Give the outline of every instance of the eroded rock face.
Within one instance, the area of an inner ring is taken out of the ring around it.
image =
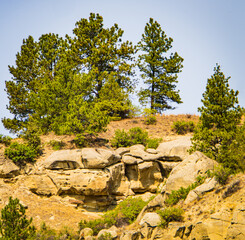
[[[84,168],[84,167],[81,160],[81,150],[60,150],[54,152],[45,160],[44,165],[45,168],[53,170],[70,170],[80,168]]]
[[[197,176],[205,173],[209,170],[213,170],[214,168],[217,164],[214,160],[210,159],[200,152],[196,152],[191,155],[187,156],[182,162],[175,167],[172,170],[170,175],[167,180],[166,185],[166,193],[171,193],[172,190],[177,190],[181,187],[185,188],[192,184],[194,182],[195,182]]]
[[[0,177],[3,178],[11,178],[16,176],[19,175],[19,167],[14,164],[13,161],[9,160],[10,159],[5,159],[4,155],[0,155]]]
[[[83,148],[82,151],[82,161],[84,168],[89,169],[102,169],[108,166],[115,164],[120,161],[120,156],[115,154],[113,151],[102,149],[87,148]]]

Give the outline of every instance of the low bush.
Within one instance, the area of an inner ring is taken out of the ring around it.
[[[228,179],[232,172],[233,171],[229,168],[223,167],[224,166],[220,166],[218,167],[214,170],[213,175],[218,182],[222,185],[225,185],[227,183]]]
[[[184,210],[180,208],[169,207],[162,210],[159,210],[157,213],[160,215],[161,219],[161,227],[166,228],[168,226],[169,222],[176,221],[180,222],[184,220],[183,219]]]
[[[123,130],[118,129],[115,131],[115,135],[114,137],[111,141],[112,148],[113,147],[117,147],[116,148],[122,147],[126,147],[130,146],[131,142],[130,144],[130,139],[128,133]]]
[[[144,144],[142,145],[146,146],[148,138],[148,132],[144,130],[139,127],[134,127],[129,130],[129,133],[130,145],[140,144]]]
[[[3,136],[5,135],[0,134],[0,143],[4,144],[5,146],[9,146],[11,143],[12,138],[8,136]]]
[[[86,137],[82,134],[77,134],[73,141],[75,143],[76,147],[81,148],[86,146]]]
[[[144,123],[147,125],[151,125],[156,124],[157,120],[155,115],[157,111],[153,109],[149,109],[147,108],[145,109],[144,109],[143,113],[144,119]]]
[[[60,141],[52,140],[48,142],[48,145],[52,147],[53,150],[58,150],[62,149],[65,145],[66,144],[62,141]]]
[[[119,227],[130,224],[135,220],[140,212],[147,203],[140,198],[134,198],[130,197],[119,203],[117,207],[113,210],[109,211],[103,215],[104,216],[100,219],[92,220],[89,221],[83,220],[79,223],[79,226],[80,230],[88,227],[92,229],[95,236],[96,235],[97,235],[99,231],[105,228],[109,228],[113,225]]]
[[[172,130],[176,132],[177,134],[182,135],[187,133],[188,132],[193,132],[195,127],[195,125],[193,121],[187,121],[189,122],[183,121],[178,121],[174,122],[172,126]]]
[[[105,233],[100,236],[99,236],[98,240],[112,240],[113,238],[111,234],[112,233],[106,232],[108,233]]]
[[[36,157],[38,156],[38,154],[36,150],[29,146],[25,144],[21,144],[16,142],[13,142],[9,147],[5,149],[5,156],[7,157],[17,164],[21,165],[25,163],[26,162],[34,162]]]
[[[72,229],[67,227],[63,227],[62,229],[58,231],[53,229],[48,226],[47,226],[45,222],[44,221],[41,225],[40,229],[41,230],[37,231],[35,238],[32,239],[39,240],[48,240],[46,239],[55,240],[61,240],[65,239],[70,240],[77,240],[79,239],[79,235],[78,234],[75,230]]]
[[[139,127],[135,127],[133,128],[132,128],[127,132],[124,130],[117,129],[115,132],[115,135],[111,142],[112,147],[117,147],[115,148],[122,147],[128,147],[137,144],[142,144],[148,148],[157,148],[157,147],[159,143],[162,139],[150,139],[148,136],[148,132],[144,130]]]
[[[150,148],[156,149],[159,145],[159,143],[163,140],[160,138],[155,138],[151,139],[148,139],[147,142],[147,146],[145,147]]]

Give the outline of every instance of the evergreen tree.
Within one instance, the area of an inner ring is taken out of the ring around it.
[[[134,75],[132,62],[135,49],[131,42],[122,42],[121,39],[123,32],[116,24],[110,28],[107,29],[103,27],[103,18],[99,15],[91,14],[89,20],[85,19],[81,19],[76,25],[74,32],[74,39],[67,35],[65,40],[55,34],[43,34],[36,43],[31,36],[24,40],[20,51],[16,57],[16,66],[8,67],[13,78],[9,81],[6,81],[6,89],[9,100],[8,110],[15,115],[13,119],[2,118],[5,127],[15,133],[26,132],[30,132],[35,135],[33,129],[41,134],[53,131],[58,134],[81,133],[89,133],[103,130],[108,121],[108,117],[112,115],[126,116],[131,107],[128,94],[133,88],[134,79],[130,78]],[[107,101],[110,94],[110,103]],[[109,92],[106,97],[105,91]]]
[[[202,107],[198,108],[198,110],[201,114],[198,125],[194,132],[194,135],[192,139],[192,151],[197,150],[203,152],[208,156],[222,162],[226,159],[220,159],[221,153],[228,147],[229,147],[233,140],[236,136],[239,122],[240,124],[242,113],[242,108],[238,104],[238,91],[233,91],[235,90],[229,88],[228,82],[230,77],[226,78],[222,71],[220,70],[220,66],[216,65],[214,69],[214,74],[207,80],[206,91],[204,92],[202,101],[203,105]]]
[[[21,47],[21,51],[16,55],[16,66],[9,66],[9,70],[12,75],[12,80],[6,82],[6,91],[8,95],[9,100],[9,104],[6,108],[14,115],[14,119],[7,119],[5,118],[2,120],[5,127],[15,133],[22,129],[24,125],[28,119],[28,116],[34,112],[34,110],[31,105],[32,98],[30,96],[31,92],[36,92],[37,78],[39,73],[37,65],[38,59],[38,49],[37,44],[34,40],[32,36],[27,37],[29,38],[23,40],[23,43]]]
[[[1,210],[0,229],[1,236],[0,239],[7,240],[21,240],[30,239],[34,236],[35,232],[35,229],[32,225],[31,227],[32,219],[28,220],[25,214],[25,210],[24,206],[20,204],[18,199],[12,199],[12,197],[9,198],[9,203]]]
[[[103,21],[103,17],[98,14],[91,13],[89,19],[82,18],[81,20],[77,22],[73,32],[75,36],[73,39],[69,38],[71,46],[71,57],[77,69],[81,72],[88,72],[93,75],[93,79],[91,83],[93,90],[90,94],[99,99],[100,91],[111,74],[112,74],[119,86],[128,92],[133,90],[134,85],[134,81],[132,78],[134,74],[132,61],[134,60],[133,54],[135,53],[135,49],[130,41],[122,42],[123,30],[119,28],[117,24],[115,24],[110,28],[104,28]]]
[[[139,95],[140,99],[139,99],[142,104],[150,103],[150,108],[161,112],[167,109],[174,109],[170,106],[169,102],[182,103],[179,93],[176,89],[177,78],[177,74],[181,72],[183,59],[176,52],[169,55],[168,52],[171,49],[173,40],[172,38],[168,38],[158,22],[150,18],[149,24],[148,22],[145,27],[144,33],[141,40],[138,44],[138,49],[145,53],[140,54],[139,57],[138,67],[142,73],[141,76],[143,78],[147,88],[140,90]]]

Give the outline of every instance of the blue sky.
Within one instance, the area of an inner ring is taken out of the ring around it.
[[[151,17],[159,23],[166,34],[174,39],[172,51],[175,51],[184,58],[184,68],[178,79],[179,81],[178,87],[183,103],[177,106],[175,110],[169,111],[165,114],[179,114],[184,113],[197,114],[197,109],[201,104],[202,94],[205,90],[207,80],[213,73],[214,66],[219,62],[221,69],[227,77],[231,75],[230,87],[239,91],[239,102],[241,106],[245,107],[245,86],[244,81],[245,57],[245,0],[151,0],[126,0],[122,1],[110,0],[12,0],[0,0],[0,27],[1,31],[0,44],[0,93],[1,99],[0,118],[11,116],[6,108],[8,101],[5,90],[5,80],[11,80],[7,65],[15,65],[16,54],[20,49],[23,40],[30,35],[36,40],[44,33],[56,33],[62,36],[71,35],[76,22],[82,18],[88,18],[91,11],[103,15],[105,27],[109,27],[116,23],[124,30],[124,39],[137,43],[140,39],[145,25]],[[9,134],[0,123],[0,134]]]

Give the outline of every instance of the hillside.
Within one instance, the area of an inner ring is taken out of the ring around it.
[[[26,208],[26,215],[33,218],[33,222],[38,228],[44,223],[54,229],[59,230],[66,227],[75,232],[78,230],[78,223],[82,220],[91,220],[99,218],[105,210],[112,209],[121,201],[130,196],[136,197],[141,196],[146,200],[154,198],[145,212],[140,213],[143,217],[147,212],[154,212],[158,209],[166,207],[163,202],[172,191],[182,187],[186,188],[193,183],[198,175],[204,175],[207,170],[213,170],[216,164],[213,160],[209,159],[199,152],[190,156],[186,151],[190,146],[191,132],[184,136],[178,135],[171,130],[172,123],[179,120],[198,122],[198,116],[189,115],[181,115],[157,116],[157,123],[153,125],[146,125],[143,118],[137,118],[111,122],[104,133],[100,133],[95,141],[88,148],[77,149],[72,141],[75,136],[57,136],[53,134],[42,136],[43,153],[37,160],[35,164],[28,164],[20,169],[3,157],[4,145],[1,146],[0,183],[0,209],[7,204],[9,196],[18,197]],[[186,201],[182,200],[176,205],[184,210],[184,218],[182,222],[171,222],[166,230],[161,228],[147,224],[140,224],[142,217],[133,224],[117,229],[117,235],[123,239],[209,239],[213,240],[224,239],[243,239],[245,233],[244,229],[245,178],[243,174],[230,177],[224,186],[216,183],[210,189],[209,182],[205,182],[202,188],[209,188],[201,193],[197,191],[188,196]],[[148,131],[150,137],[157,138],[162,138],[162,142],[156,150],[145,150],[143,146],[137,145],[129,148],[115,149],[111,148],[110,143],[116,129],[123,129],[128,130],[133,127],[140,127]],[[54,150],[50,144],[52,140],[61,141],[65,144],[61,150]],[[132,236],[123,238],[126,233],[135,234],[136,238]],[[21,141],[19,138],[13,141]]]

